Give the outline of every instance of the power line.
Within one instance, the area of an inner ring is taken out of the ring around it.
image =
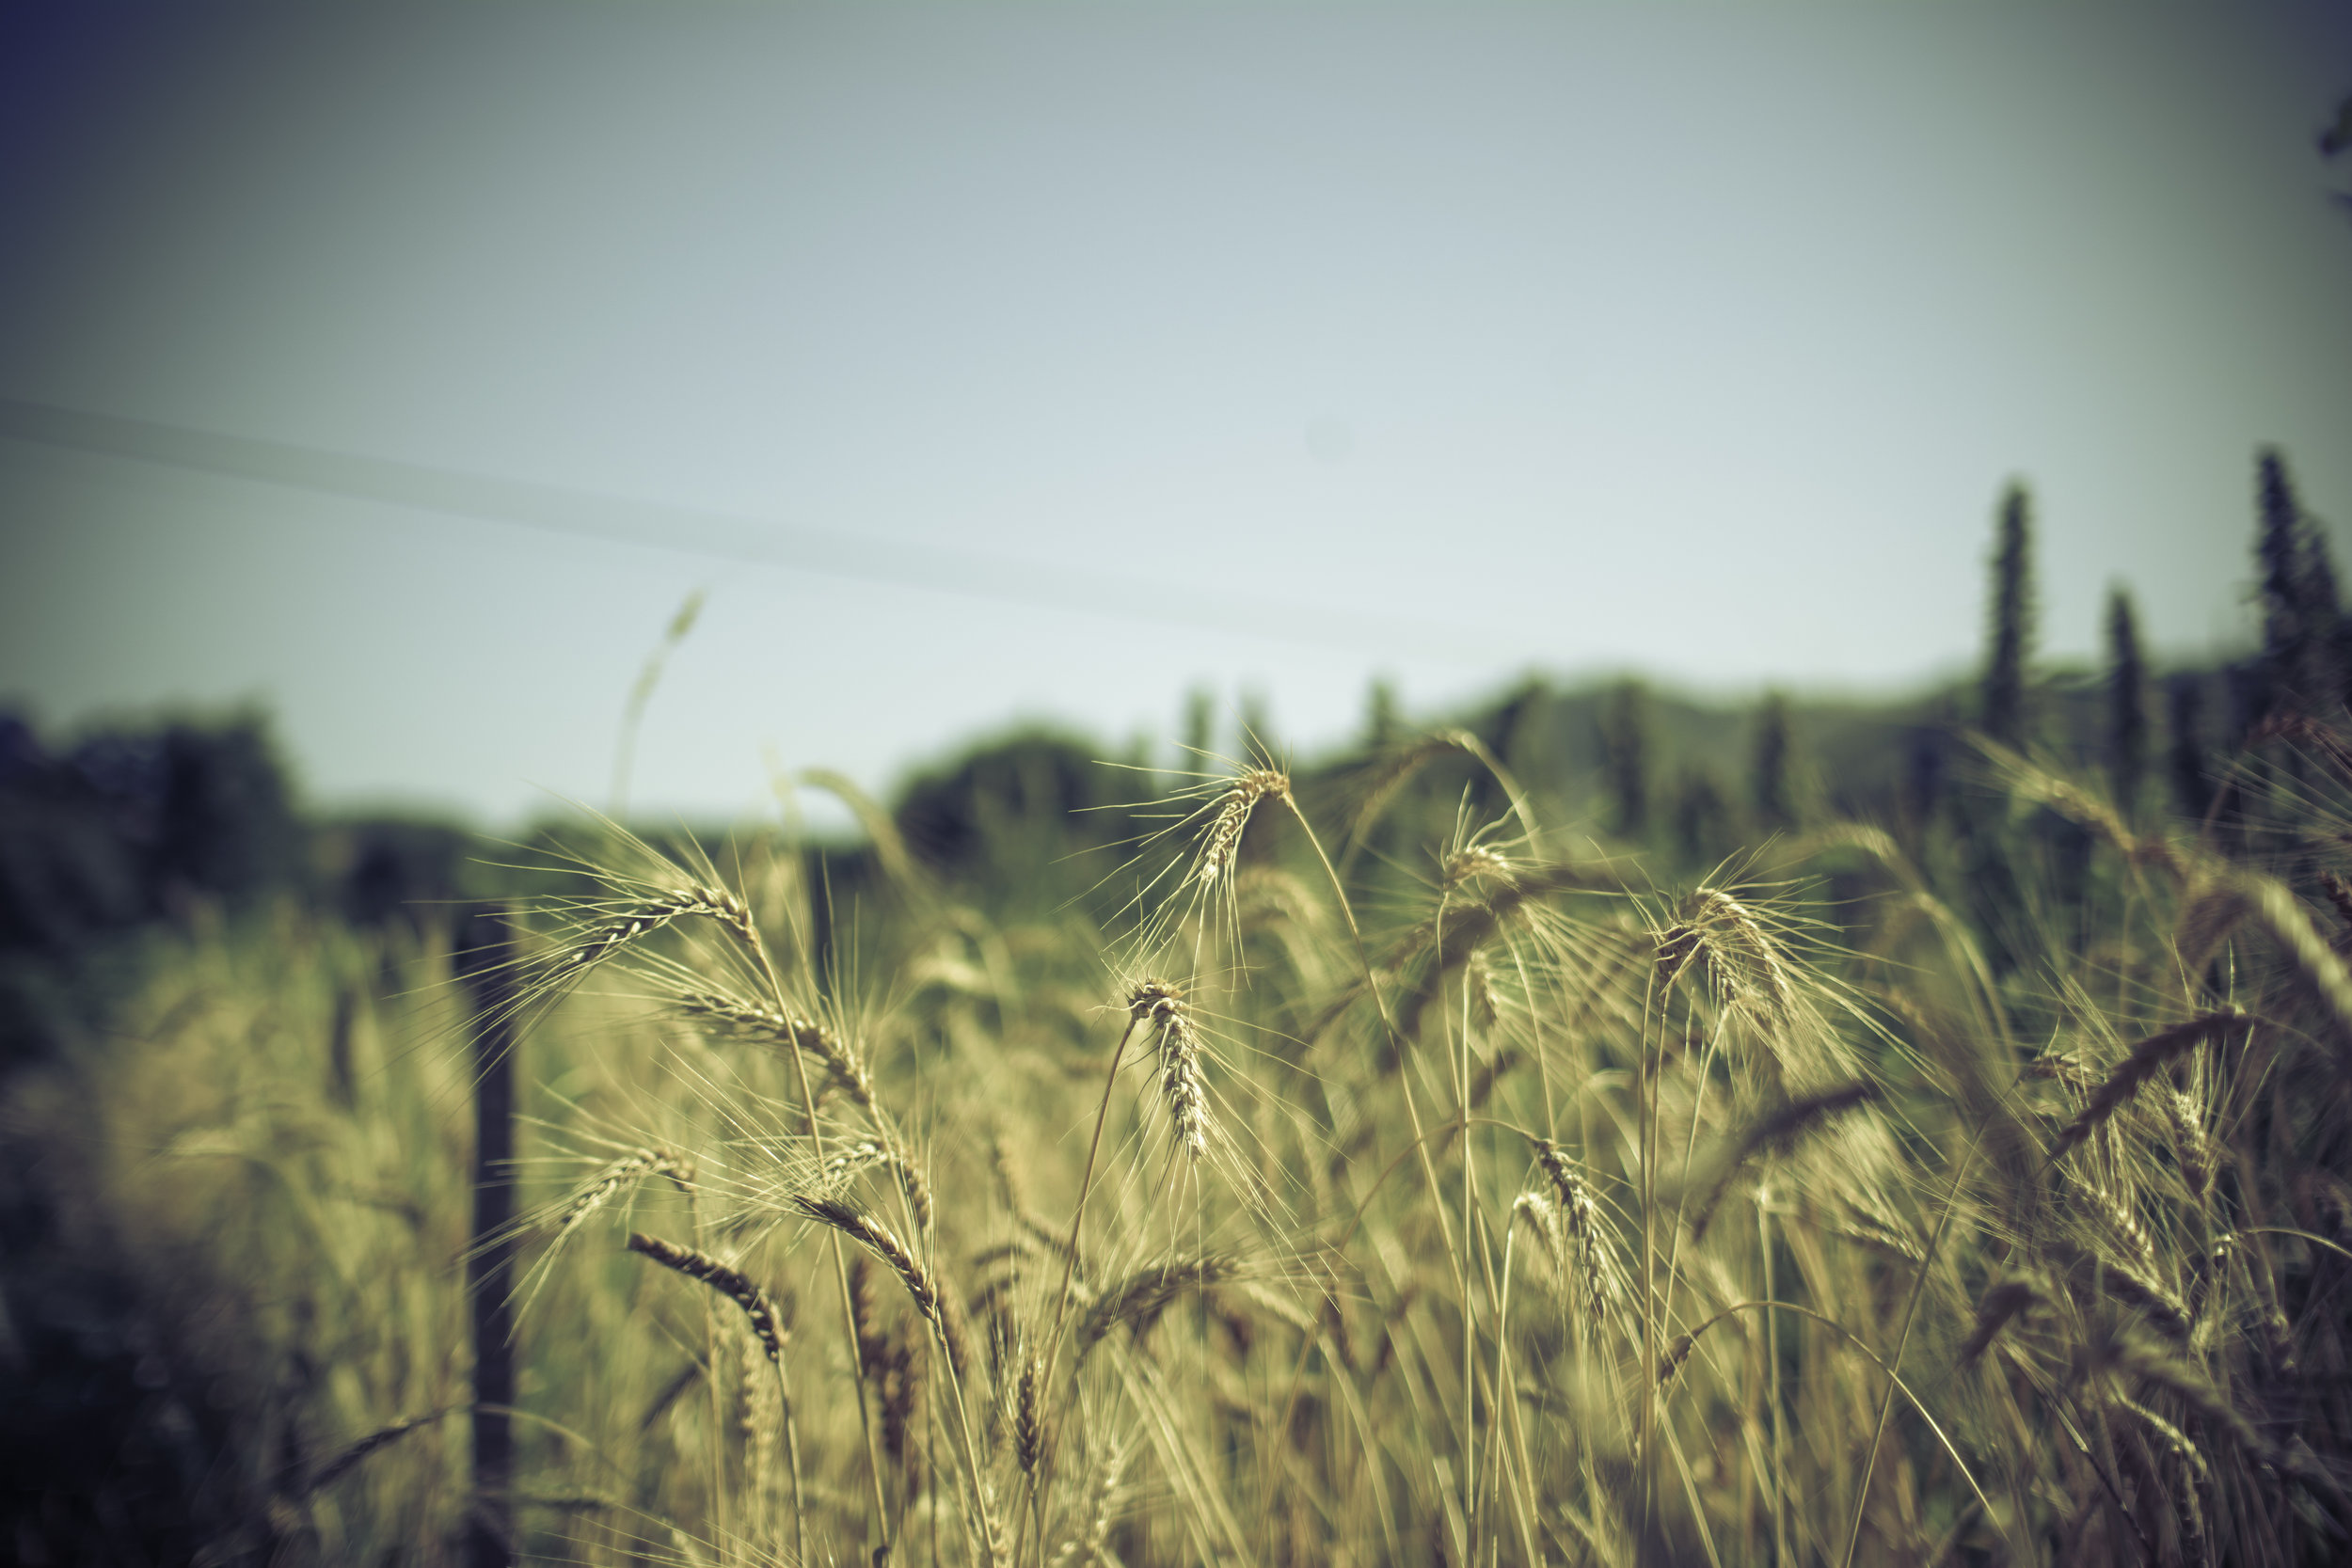
[[[565,535],[665,548],[716,559],[1126,620],[1140,620],[1311,645],[1486,665],[1525,657],[1470,630],[1435,623],[1152,581],[1147,573],[1115,578],[947,546],[876,540],[823,528],[767,520],[103,414],[0,397],[0,438],[69,449],[277,486],[536,529]]]

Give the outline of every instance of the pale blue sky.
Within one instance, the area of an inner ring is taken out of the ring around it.
[[[2036,489],[2047,648],[2088,655],[2107,583],[2128,579],[2159,644],[2187,654],[2242,636],[2253,447],[2279,442],[2317,513],[2352,517],[2352,230],[2312,138],[2352,83],[2352,8],[1150,7],[506,6],[0,11],[0,398],[532,486],[540,527],[166,466],[0,433],[0,692],[52,725],[156,702],[268,701],[314,800],[409,797],[507,819],[556,793],[600,801],[627,689],[682,594],[710,592],[646,719],[634,799],[695,814],[757,809],[769,764],[840,766],[878,787],[966,736],[1038,715],[1168,742],[1187,687],[1263,690],[1279,733],[1309,749],[1351,731],[1375,670],[1426,712],[1537,668],[1565,675],[1626,666],[1729,694],[1774,682],[1893,690],[1973,659],[1993,504],[2012,474]]]

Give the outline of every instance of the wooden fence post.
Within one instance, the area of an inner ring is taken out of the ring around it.
[[[515,1395],[512,1284],[514,1258],[514,1071],[517,949],[508,910],[501,905],[473,908],[461,926],[454,957],[471,1006],[476,1132],[472,1176],[474,1206],[467,1275],[472,1319],[473,1376],[472,1447],[473,1500],[464,1555],[469,1568],[512,1568],[515,1559],[511,1408]]]

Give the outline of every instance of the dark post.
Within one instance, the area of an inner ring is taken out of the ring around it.
[[[469,1568],[510,1568],[515,1560],[512,1500],[513,1440],[508,1408],[514,1401],[512,1276],[513,1261],[514,1048],[516,1043],[516,945],[507,910],[490,904],[475,909],[462,925],[454,957],[471,1004],[476,1123],[472,1242],[468,1267],[474,1356],[472,1437],[474,1500],[467,1532],[466,1558]]]

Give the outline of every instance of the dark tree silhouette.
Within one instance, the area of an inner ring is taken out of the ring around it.
[[[1185,751],[1178,765],[1181,771],[1198,771],[1209,766],[1208,758],[1214,748],[1214,705],[1210,691],[1196,687],[1187,696],[1183,745]]]
[[[2032,653],[2035,604],[2031,572],[2029,502],[2023,485],[2012,484],[2004,496],[1998,520],[1993,577],[1989,655],[1982,683],[1982,726],[1988,736],[2008,746],[2022,747],[2027,738],[2026,668]]]
[[[1395,743],[1401,727],[1399,719],[1394,685],[1385,677],[1375,677],[1368,694],[1366,728],[1368,746],[1375,750],[1384,749]]]
[[[1600,715],[1600,736],[1608,790],[1613,810],[1615,832],[1628,838],[1641,838],[1648,826],[1649,765],[1648,705],[1646,690],[1638,680],[1629,679],[1614,687],[1605,701]]]
[[[2106,760],[2114,800],[2127,817],[2136,808],[2146,768],[2149,727],[2146,706],[2146,673],[2133,601],[2127,590],[2118,587],[2110,593],[2106,625],[2108,647]]]
[[[1474,726],[1500,758],[1512,769],[1525,776],[1546,769],[1551,742],[1551,719],[1556,704],[1545,681],[1532,675],[1514,687],[1491,716]],[[1482,771],[1481,799],[1485,803],[1499,808],[1507,803],[1498,784]]]
[[[2265,448],[2257,458],[2257,533],[2255,547],[2264,626],[2264,657],[2270,690],[2264,695],[2274,702],[2280,688],[2291,681],[2305,641],[2299,611],[2302,595],[2298,576],[2297,507],[2279,452]],[[2266,712],[2251,716],[2258,721]]]
[[[1769,831],[1782,831],[1793,827],[1796,820],[1791,775],[1791,739],[1787,694],[1777,690],[1767,692],[1760,707],[1755,742],[1752,799],[1758,821]]]
[[[1709,860],[1724,849],[1731,819],[1728,805],[1712,771],[1703,768],[1684,768],[1677,778],[1673,809],[1673,831],[1685,861],[1695,865]]]
[[[2265,447],[2257,456],[2257,528],[2255,546],[2264,625],[2264,646],[2251,721],[2295,715],[2329,715],[2342,705],[2344,684],[2339,652],[2342,614],[2335,575],[2324,533],[2300,506],[2280,451]]]

